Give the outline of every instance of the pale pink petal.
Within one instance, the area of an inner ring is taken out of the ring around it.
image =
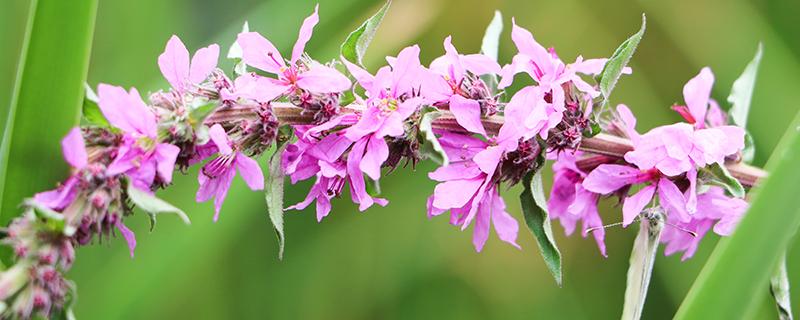
[[[239,97],[265,103],[274,100],[287,92],[291,87],[290,85],[282,81],[253,74],[248,73],[239,77],[234,81],[235,90],[235,95]]]
[[[186,83],[189,78],[190,59],[188,50],[182,42],[177,36],[173,35],[167,43],[165,50],[158,58],[158,64],[161,71],[164,76],[173,88],[180,92],[186,90]]]
[[[366,148],[366,140],[358,140],[353,146],[347,159],[347,172],[350,179],[350,183],[351,197],[355,203],[359,203],[359,210],[363,211],[372,206],[375,202],[371,196],[367,193],[363,173],[360,168],[360,163]]]
[[[481,122],[481,109],[480,105],[477,101],[465,98],[460,95],[453,95],[449,101],[450,110],[456,119],[457,123],[467,130],[481,135],[486,136],[485,130]]]
[[[298,38],[293,48],[291,59],[291,62],[294,63],[302,57],[306,45],[312,36],[313,30],[319,21],[318,11],[319,5],[317,4],[312,14],[304,20],[299,32]]]
[[[483,179],[471,179],[469,180],[454,180],[441,183],[436,186],[434,192],[434,200],[433,205],[438,208],[444,209],[457,208],[463,207],[465,205],[475,196],[476,192],[480,188],[484,181]]]
[[[512,17],[512,40],[515,44],[519,52],[530,57],[543,69],[542,71],[546,73],[551,70],[550,62],[552,58],[551,54],[535,40],[531,32],[517,25],[515,19]]]
[[[115,127],[120,129],[125,132],[144,134],[149,136],[151,132],[150,121],[153,125],[153,129],[155,129],[155,117],[138,96],[133,97],[121,87],[104,84],[98,85],[98,105],[105,118]],[[136,101],[137,97],[139,101]]]
[[[220,124],[214,124],[209,130],[209,136],[210,138],[218,148],[220,153],[224,155],[230,155],[233,151],[230,146],[229,138],[228,138],[227,134]]]
[[[627,106],[623,104],[619,104],[616,109],[621,121],[623,122],[624,128],[622,128],[627,136],[636,144],[640,138],[639,133],[635,129],[637,121],[635,117],[631,111]]]
[[[135,234],[128,228],[124,224],[121,219],[116,222],[115,226],[120,232],[127,243],[130,253],[131,258],[133,258],[137,242],[136,241]]]
[[[235,175],[235,170],[231,169],[224,172],[221,176],[216,178],[216,179],[220,180],[214,196],[214,201],[215,213],[213,219],[214,223],[218,221],[221,207],[227,195],[229,189],[231,185],[233,179]]]
[[[243,56],[243,60],[246,64],[274,74],[282,74],[281,68],[285,67],[285,63],[280,53],[271,42],[256,32],[245,32],[239,34],[237,38],[237,42],[242,49]]]
[[[85,144],[80,127],[73,127],[61,142],[62,152],[65,160],[74,168],[81,169],[85,167],[88,163],[88,156],[86,151]]]
[[[370,107],[362,113],[361,117],[356,124],[346,129],[345,136],[352,141],[359,141],[362,137],[375,132],[380,128],[384,121],[384,118],[379,109],[375,107]]]
[[[216,43],[209,46],[199,49],[194,55],[191,60],[191,64],[189,74],[189,80],[191,84],[197,84],[205,80],[216,67],[219,55],[219,47]]]
[[[584,188],[595,193],[602,194],[608,194],[617,190],[625,186],[642,182],[647,179],[647,174],[633,167],[622,165],[608,164],[604,164],[599,166],[588,174],[582,184]]]
[[[644,188],[635,194],[626,198],[623,204],[623,226],[629,226],[635,219],[644,209],[651,200],[657,187],[649,185]]]
[[[333,93],[347,91],[351,86],[351,82],[347,77],[335,69],[319,64],[314,64],[310,70],[303,72],[298,76],[297,85],[302,88],[315,93]]]
[[[477,207],[477,213],[475,216],[475,221],[473,233],[473,244],[477,252],[481,251],[489,236],[492,209],[491,194],[477,204],[473,202],[472,206],[473,208]],[[467,227],[466,223],[461,227],[463,228]]]
[[[698,75],[688,81],[684,87],[683,90],[684,99],[690,112],[696,121],[695,127],[703,128],[706,117],[706,113],[708,108],[708,103],[714,81],[714,76],[709,67],[704,67]]]
[[[180,152],[180,148],[171,144],[161,143],[156,146],[155,157],[157,165],[156,169],[159,176],[163,182],[167,184],[171,183],[172,175],[177,157]]]
[[[237,170],[248,186],[252,190],[263,190],[264,186],[264,175],[258,163],[254,160],[241,153],[237,153],[235,161]]]
[[[689,181],[689,189],[687,190],[688,198],[686,204],[686,209],[689,214],[695,214],[697,210],[697,171],[694,167],[686,173],[686,176]]]
[[[396,61],[392,68],[391,79],[391,93],[396,96],[410,91],[417,88],[422,81],[420,74],[423,71],[419,58],[420,49],[418,45],[414,45],[405,48],[399,53]]]
[[[352,63],[343,57],[339,58],[343,63],[348,71],[356,80],[361,87],[368,91],[370,91],[372,87],[374,76],[364,69],[357,65]]]
[[[681,221],[686,222],[690,221],[690,217],[686,209],[686,200],[676,185],[668,179],[664,178],[659,180],[658,189],[659,197],[661,205],[666,209],[668,214],[676,214],[676,217]]]
[[[449,165],[440,167],[428,174],[429,178],[433,180],[442,182],[443,181],[467,179],[471,179],[476,177],[483,172],[473,162],[465,161],[463,162],[451,162]]]
[[[495,61],[491,58],[485,55],[481,54],[471,54],[467,55],[462,55],[460,58],[461,62],[465,69],[478,76],[489,74],[499,74],[501,71],[501,66]]]
[[[444,41],[444,46],[446,54],[447,60],[450,63],[447,67],[446,65],[447,71],[446,75],[450,77],[454,81],[457,83],[461,81],[466,73],[460,61],[460,56],[457,50],[452,44],[451,40],[451,36],[447,36]]]
[[[371,135],[367,144],[366,151],[360,163],[360,169],[374,180],[378,180],[380,177],[380,171],[382,163],[389,157],[389,149],[387,143],[383,138]]]

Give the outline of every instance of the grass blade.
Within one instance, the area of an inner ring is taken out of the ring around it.
[[[4,224],[12,218],[23,198],[54,186],[53,182],[67,173],[66,166],[61,159],[60,140],[69,128],[77,124],[84,96],[84,85],[87,73],[98,0],[69,1],[49,0],[32,1],[29,22],[6,126],[0,151],[0,223]]]
[[[774,269],[800,224],[800,199],[796,194],[796,186],[800,178],[800,168],[795,164],[800,163],[800,115],[799,113],[776,149],[767,167],[770,174],[753,193],[751,207],[731,237],[721,240],[698,277],[677,313],[676,319],[734,319],[748,313],[759,301],[750,294],[768,285],[770,277]]]

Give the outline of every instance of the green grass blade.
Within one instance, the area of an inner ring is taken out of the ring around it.
[[[767,286],[774,269],[800,224],[800,200],[797,196],[797,184],[800,179],[800,169],[797,165],[800,161],[800,115],[799,113],[776,149],[767,167],[770,174],[754,192],[751,207],[732,236],[721,241],[698,277],[677,313],[676,319],[737,319],[748,313],[760,300],[753,298],[752,294]]]
[[[31,15],[19,67],[0,155],[0,223],[4,224],[16,215],[16,211],[23,198],[55,186],[54,182],[65,175],[67,171],[61,156],[60,140],[69,129],[78,123],[84,92],[97,6],[97,0],[68,1],[54,0],[32,1]]]

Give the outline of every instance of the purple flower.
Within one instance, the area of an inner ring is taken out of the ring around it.
[[[333,133],[321,138],[309,133],[316,128],[298,127],[297,134],[299,139],[295,143],[288,145],[282,159],[282,166],[292,183],[316,176],[317,180],[304,201],[287,208],[301,210],[305,208],[316,200],[317,218],[320,222],[331,210],[330,199],[340,196],[345,184],[349,181],[351,195],[354,202],[359,204],[359,210],[364,211],[373,204],[384,206],[389,203],[384,199],[371,197],[366,191],[363,174],[359,166],[349,159],[350,155],[345,158],[345,152],[364,152],[363,146],[351,141],[341,134]]]
[[[110,124],[119,129],[124,133],[122,142],[117,151],[117,155],[107,169],[107,175],[126,174],[137,188],[148,192],[157,175],[161,183],[170,184],[176,159],[180,150],[177,146],[158,142],[158,133],[156,115],[142,100],[137,90],[133,88],[127,93],[123,88],[104,84],[98,86],[99,106],[103,114]]]
[[[480,119],[483,114],[481,106],[480,95],[487,95],[486,88],[475,88],[473,82],[478,82],[477,77],[488,74],[498,74],[501,68],[496,62],[487,56],[480,54],[461,55],[452,44],[449,35],[444,41],[446,54],[432,61],[430,65],[430,72],[425,75],[425,81],[422,92],[425,97],[441,105],[447,105],[455,117],[458,124],[469,131],[487,136]]]
[[[299,88],[316,93],[328,93],[343,92],[350,88],[351,81],[337,70],[314,61],[310,61],[300,64],[306,44],[310,40],[314,27],[319,22],[317,5],[313,14],[305,19],[301,27],[298,38],[294,46],[288,66],[280,53],[271,42],[256,32],[243,32],[238,35],[237,42],[242,49],[242,58],[246,64],[267,72],[277,75],[278,79],[266,78],[258,83],[261,92],[258,96],[260,102],[268,102],[286,93]]]
[[[167,43],[165,50],[158,58],[159,68],[164,76],[175,90],[181,94],[185,93],[202,82],[207,79],[216,66],[219,54],[219,46],[215,44],[200,49],[195,53],[190,62],[190,58],[188,50],[182,42],[177,36],[173,35]]]
[[[218,124],[216,124],[209,129],[210,142],[217,150],[219,155],[214,159],[205,164],[202,168],[198,178],[200,186],[195,197],[197,202],[204,202],[214,197],[215,214],[213,220],[216,222],[219,216],[220,210],[237,170],[246,183],[251,190],[262,190],[264,187],[264,180],[263,173],[257,162],[234,148],[236,147],[229,139],[223,128]]]
[[[450,222],[464,230],[474,221],[473,241],[476,251],[480,252],[488,238],[490,225],[494,226],[495,231],[500,239],[518,248],[516,241],[519,226],[516,220],[507,213],[504,201],[498,191],[499,186],[493,179],[496,170],[505,152],[516,149],[516,140],[503,140],[490,145],[479,139],[470,136],[446,132],[442,132],[439,141],[451,160],[450,164],[442,167],[429,174],[430,179],[441,182],[435,187],[434,193],[428,200],[428,217],[435,216],[449,210],[451,214]]]
[[[551,219],[560,221],[565,230],[566,235],[571,235],[574,231],[578,221],[582,221],[582,237],[588,237],[589,229],[595,228],[592,234],[602,255],[607,256],[604,240],[605,232],[601,218],[598,212],[597,204],[600,195],[584,188],[582,184],[587,174],[575,166],[577,158],[581,156],[581,152],[559,152],[553,165],[554,177],[550,196],[547,203],[548,209]]]

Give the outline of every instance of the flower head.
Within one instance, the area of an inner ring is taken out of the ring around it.
[[[158,58],[159,68],[164,76],[176,91],[182,94],[193,88],[203,81],[207,79],[216,66],[219,54],[219,46],[215,44],[199,49],[190,60],[189,52],[183,43],[177,36],[173,35],[167,43],[165,50]]]

